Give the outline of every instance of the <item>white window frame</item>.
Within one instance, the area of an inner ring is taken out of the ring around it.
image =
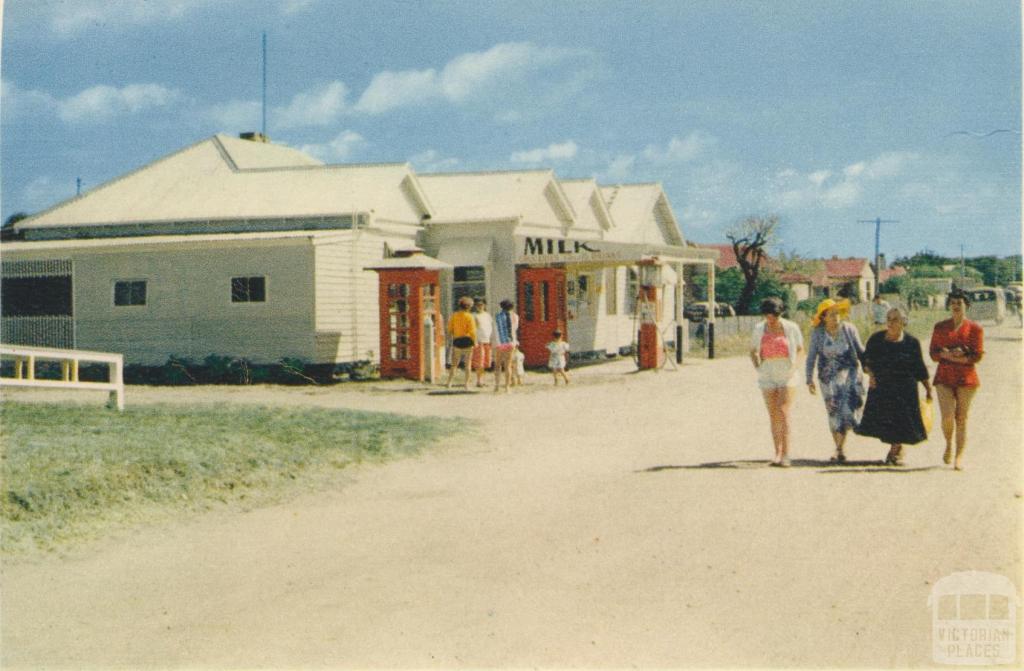
[[[150,302],[149,282],[149,278],[143,278],[136,277],[132,278],[115,278],[111,285],[111,306],[117,309],[128,308],[140,309],[148,307]],[[144,285],[145,298],[143,303],[139,304],[130,303],[128,304],[117,304],[117,285],[123,283],[141,283]]]
[[[228,279],[228,293],[227,300],[230,305],[237,306],[265,305],[270,302],[270,277],[266,274],[248,273],[246,274],[232,274]],[[236,279],[243,279],[262,278],[264,287],[264,297],[262,301],[255,301],[251,300],[241,301],[235,301],[233,298],[233,281]]]

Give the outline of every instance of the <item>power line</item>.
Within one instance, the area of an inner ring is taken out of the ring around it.
[[[873,220],[858,220],[858,223],[874,223],[876,227],[875,236],[875,251],[874,262],[875,284],[874,291],[877,295],[879,291],[880,269],[880,228],[882,223],[901,223],[897,220],[883,220],[877,217]]]

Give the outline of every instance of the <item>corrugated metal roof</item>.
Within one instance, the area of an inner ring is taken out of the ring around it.
[[[423,214],[433,214],[409,164],[353,165],[325,165],[291,148],[216,135],[163,158],[18,223],[17,229],[194,220],[209,220],[340,215],[360,211],[393,221],[418,222]]]
[[[562,200],[569,216],[573,215],[572,207],[551,170],[497,172],[420,174],[419,179],[435,210],[434,221],[451,222],[516,219],[525,215],[543,196],[549,185],[554,185]]]
[[[615,240],[632,241],[644,238],[644,228],[653,221],[657,223],[656,211],[662,203],[668,220],[660,231],[667,244],[679,245],[684,244],[682,236],[661,185],[657,183],[642,183],[605,186],[601,189],[610,212],[616,224],[613,235]]]
[[[22,252],[87,249],[99,249],[134,246],[213,242],[238,242],[269,241],[302,238],[308,238],[316,242],[330,242],[332,238],[340,240],[350,236],[349,232],[323,231],[294,231],[285,231],[213,234],[137,236],[116,238],[91,238],[56,240],[46,240],[27,242],[5,241],[2,246],[4,254],[16,254]]]
[[[589,228],[598,228],[602,230],[608,230],[614,227],[614,223],[600,188],[594,179],[581,179],[579,180],[560,180],[562,188],[573,207],[580,225]]]

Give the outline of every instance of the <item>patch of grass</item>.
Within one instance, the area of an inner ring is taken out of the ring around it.
[[[209,508],[221,504],[266,502],[298,485],[310,485],[349,465],[367,461],[377,462],[415,453],[438,443],[445,436],[465,428],[466,421],[341,410],[228,406],[200,407],[165,405],[131,408],[122,413],[107,412],[91,406],[6,403],[0,404],[2,427],[0,522],[4,525],[0,545],[5,553],[53,547],[76,538],[94,536],[113,523],[139,521],[155,513]]]

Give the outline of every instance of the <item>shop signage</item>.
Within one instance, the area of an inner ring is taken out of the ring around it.
[[[594,246],[597,242],[591,241],[583,241],[563,239],[557,239],[534,237],[525,237],[522,256],[527,258],[544,256],[595,253],[600,253],[601,249]]]

